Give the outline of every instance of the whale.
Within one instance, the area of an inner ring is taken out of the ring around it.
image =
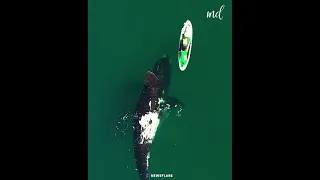
[[[145,77],[143,89],[137,103],[136,108],[135,114],[133,119],[134,139],[134,151],[136,163],[136,168],[139,174],[141,180],[145,180],[149,179],[149,160],[150,156],[151,144],[152,144],[161,120],[161,115],[163,111],[165,105],[183,108],[184,106],[182,101],[175,97],[169,96],[169,88],[171,81],[171,62],[170,58],[166,54],[158,60],[157,60],[152,71],[148,71]]]

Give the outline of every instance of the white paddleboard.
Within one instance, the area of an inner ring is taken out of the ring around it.
[[[186,63],[183,65],[181,64],[180,59],[180,51],[178,51],[178,62],[180,70],[183,71],[186,69],[189,63],[190,58],[191,54],[192,43],[193,37],[193,28],[191,23],[188,19],[184,24],[183,28],[181,30],[179,42],[179,50],[180,48],[180,42],[182,38],[183,33],[184,35],[185,30],[187,30],[186,35],[186,36],[190,38],[190,42],[189,47],[187,47],[188,50],[187,59]]]

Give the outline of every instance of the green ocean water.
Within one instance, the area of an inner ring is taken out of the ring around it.
[[[116,127],[123,116],[128,112],[128,108],[134,109],[143,86],[143,80],[148,70],[152,70],[153,63],[166,52],[172,59],[172,80],[169,94],[175,96],[184,101],[186,106],[179,118],[172,114],[166,119],[162,121],[151,149],[150,168],[151,173],[172,173],[174,177],[166,179],[183,180],[196,180],[200,179],[217,180],[231,180],[232,176],[232,18],[232,7],[231,0],[203,0],[193,1],[189,0],[137,1],[121,0],[117,1],[97,0],[88,0],[88,21],[88,126],[88,180],[139,180],[134,161],[132,129],[128,128],[124,134],[116,134]],[[178,67],[177,51],[180,32],[185,20],[191,20],[193,27],[193,43],[191,57],[188,67],[185,72],[181,72]],[[218,10],[222,4],[226,6],[222,12],[223,20],[207,18],[207,11]],[[122,121],[120,129],[127,125]]]

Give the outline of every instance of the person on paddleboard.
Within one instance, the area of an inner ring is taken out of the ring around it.
[[[181,56],[183,56],[185,60],[187,60],[187,56],[188,52],[187,48],[188,48],[190,42],[190,38],[186,36],[186,34],[185,32],[182,36],[180,48],[182,49],[180,49],[181,51]]]
[[[180,46],[182,51],[186,51],[188,46],[190,42],[190,38],[188,38],[185,34],[185,32],[182,36],[181,45],[182,46]]]

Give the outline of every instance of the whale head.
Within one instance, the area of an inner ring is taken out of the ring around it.
[[[171,81],[171,61],[168,55],[165,54],[165,55],[158,60],[154,65],[153,73],[158,77],[158,82],[159,92],[162,93],[166,93],[167,95]]]

